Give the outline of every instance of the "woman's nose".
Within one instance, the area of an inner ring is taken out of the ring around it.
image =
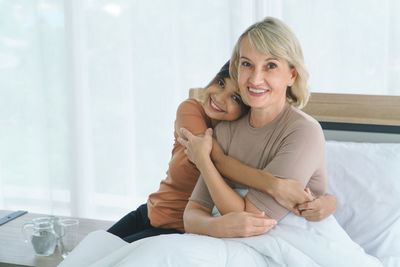
[[[250,82],[255,85],[260,84],[263,82],[263,78],[262,71],[257,69],[255,69],[251,72],[250,77]]]

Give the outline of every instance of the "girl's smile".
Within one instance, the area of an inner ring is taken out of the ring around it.
[[[212,96],[210,96],[209,100],[210,98],[209,104],[211,109],[212,109],[216,112],[226,112],[223,109],[218,106],[212,98]]]

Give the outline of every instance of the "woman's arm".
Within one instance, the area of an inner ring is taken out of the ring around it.
[[[276,225],[276,221],[265,217],[263,212],[257,214],[241,211],[243,212],[233,212],[222,216],[214,217],[210,215],[211,210],[193,201],[189,201],[183,216],[184,222],[185,232],[212,236],[214,237],[227,238],[246,237],[260,235],[266,233]]]

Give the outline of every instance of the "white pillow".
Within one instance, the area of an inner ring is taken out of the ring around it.
[[[327,141],[326,148],[328,179],[328,192],[334,195],[338,202],[338,211],[334,214],[337,220],[353,240],[363,247],[366,252],[381,259],[386,266],[400,266],[400,144],[366,143],[345,142]]]

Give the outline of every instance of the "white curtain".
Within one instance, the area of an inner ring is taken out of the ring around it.
[[[301,41],[310,75],[310,85],[313,91],[326,92],[400,95],[400,51],[400,20],[396,15],[400,10],[400,4],[394,0],[341,1],[295,0],[278,1],[204,0],[200,1],[172,0],[133,1],[129,0],[0,0],[0,209],[23,209],[27,211],[115,220],[145,201],[150,193],[156,191],[160,180],[165,177],[173,141],[173,126],[176,108],[188,95],[188,88],[205,86],[230,56],[235,41],[246,27],[268,15],[281,18],[292,28]]]

